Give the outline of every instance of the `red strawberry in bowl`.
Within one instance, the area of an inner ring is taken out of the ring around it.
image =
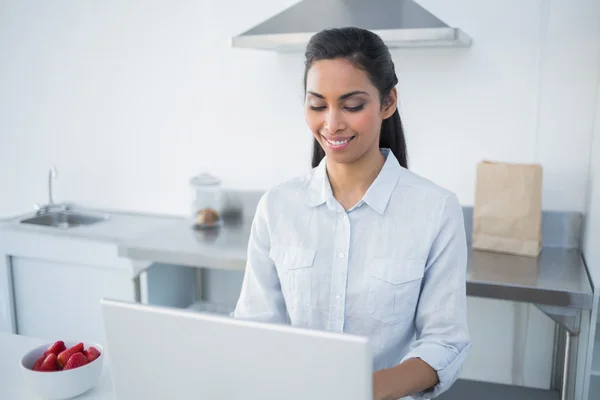
[[[71,356],[77,353],[83,353],[84,347],[83,343],[80,342],[73,346],[61,352],[57,357],[59,365],[63,368],[65,367],[67,363]]]
[[[66,364],[63,369],[63,371],[77,368],[87,364],[88,362],[87,358],[81,352],[77,352],[71,356]]]
[[[42,364],[44,362],[48,355],[53,354],[58,357],[58,356],[62,351],[66,350],[66,347],[63,341],[56,341],[56,342],[46,349],[42,356],[40,356],[38,360],[35,363],[32,369],[35,371],[39,371]]]
[[[43,372],[47,372],[56,371],[59,369],[56,356],[54,353],[50,353],[45,359],[44,361],[39,368],[39,371]]]
[[[86,357],[88,362],[91,362],[98,358],[101,354],[99,350],[92,346],[90,346],[85,352],[84,350],[84,354]]]
[[[35,363],[32,369],[35,371],[39,371],[40,368],[46,357],[45,353],[44,355],[40,356],[36,362]]]
[[[49,347],[44,353],[44,357],[52,353],[56,355],[58,357],[59,354],[65,350],[66,350],[66,347],[63,341],[57,341]]]

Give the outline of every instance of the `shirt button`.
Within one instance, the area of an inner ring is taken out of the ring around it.
[[[339,295],[338,293],[336,296],[336,299],[340,299],[341,297],[340,293]]]
[[[339,253],[339,258],[342,259],[343,259],[345,255],[343,254],[345,253]]]

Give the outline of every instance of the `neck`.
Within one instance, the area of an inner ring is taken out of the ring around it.
[[[345,203],[352,200],[357,201],[361,199],[376,178],[384,164],[385,159],[377,146],[372,150],[370,150],[354,162],[347,164],[336,163],[327,161],[327,171],[333,194],[338,200],[345,199]]]

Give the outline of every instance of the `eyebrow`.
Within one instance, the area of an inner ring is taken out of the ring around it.
[[[339,100],[343,100],[356,95],[361,94],[369,95],[368,93],[363,91],[357,90],[339,96]],[[326,98],[322,95],[318,93],[310,91],[308,91],[308,93],[316,97],[323,99],[325,99]]]

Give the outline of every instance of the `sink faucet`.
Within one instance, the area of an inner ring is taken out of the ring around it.
[[[41,214],[53,211],[68,211],[73,207],[69,204],[63,204],[55,203],[55,184],[58,173],[55,165],[52,165],[49,171],[48,176],[48,203],[44,205],[34,205],[34,208],[37,212],[37,214]]]
[[[48,205],[53,207],[54,203],[54,183],[58,175],[57,170],[55,165],[52,165],[52,166],[49,171],[48,182],[48,194],[49,200]]]

